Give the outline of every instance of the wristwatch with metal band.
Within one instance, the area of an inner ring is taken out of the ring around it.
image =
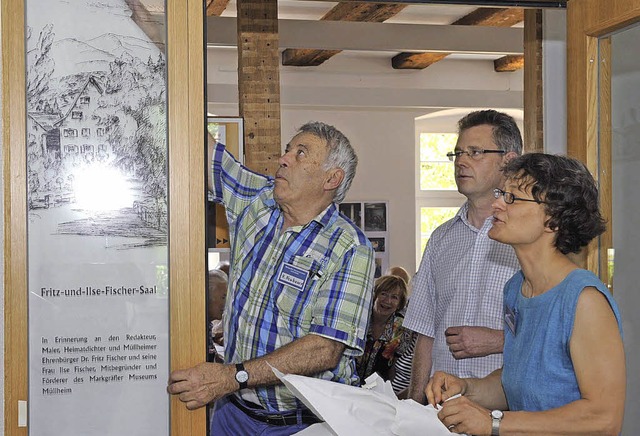
[[[494,436],[499,436],[499,429],[501,421],[503,418],[504,414],[502,411],[498,410],[492,410],[490,414],[490,415],[492,419],[492,430],[491,435]]]
[[[239,389],[243,389],[247,388],[248,384],[249,375],[245,369],[243,363],[237,363],[236,366],[236,371],[235,378],[239,385]]]

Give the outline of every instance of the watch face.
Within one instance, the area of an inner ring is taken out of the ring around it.
[[[235,377],[238,382],[241,383],[247,382],[249,377],[247,372],[245,371],[238,371]]]
[[[499,410],[493,410],[491,413],[492,418],[497,419],[502,419],[503,415],[503,412]]]

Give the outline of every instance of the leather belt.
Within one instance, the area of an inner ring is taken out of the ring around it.
[[[250,417],[261,422],[266,423],[270,425],[281,426],[295,425],[300,423],[309,424],[313,424],[323,422],[312,413],[305,410],[300,415],[300,420],[298,420],[298,413],[294,412],[290,414],[263,414],[267,412],[258,406],[254,407],[249,406],[232,394],[228,397],[231,403],[244,413]],[[264,413],[257,413],[260,411]]]

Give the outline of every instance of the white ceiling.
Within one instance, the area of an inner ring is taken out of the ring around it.
[[[391,23],[422,24],[430,24],[447,25],[477,8],[476,6],[446,5],[436,4],[418,4],[409,5],[397,15],[386,22]],[[340,2],[310,0],[278,0],[278,7],[279,19],[318,20]],[[139,0],[150,13],[163,13],[165,6],[165,0]],[[231,0],[222,16],[231,17],[236,17],[236,0]]]
[[[404,24],[416,24],[447,25],[475,10],[477,6],[430,4],[416,4],[408,6],[395,16],[385,22],[387,23]],[[279,20],[318,20],[340,2],[309,0],[278,0],[278,7]],[[501,55],[485,54],[470,54],[459,53],[450,55],[447,59],[461,59],[490,60],[497,59]],[[162,13],[165,6],[165,0],[139,0],[151,13]],[[236,0],[231,0],[222,15],[224,17],[235,17],[237,13]],[[372,57],[389,57],[390,53],[386,52],[369,52],[360,54]],[[513,27],[522,27],[522,23]]]
[[[470,6],[447,6],[432,4],[425,4],[423,5],[409,5],[397,15],[385,22],[392,23],[421,24],[449,24],[477,8]],[[278,9],[279,19],[318,20],[335,6],[339,2],[321,1],[287,0],[278,0]],[[222,16],[236,16],[236,0],[231,0],[228,6]]]

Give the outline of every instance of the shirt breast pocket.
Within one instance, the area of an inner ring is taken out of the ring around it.
[[[299,256],[293,256],[287,263],[282,265],[278,278],[278,282],[282,284],[282,289],[277,299],[277,305],[281,315],[301,324],[310,323],[311,311],[307,310],[315,299],[314,293],[323,274],[320,263],[311,257]]]

